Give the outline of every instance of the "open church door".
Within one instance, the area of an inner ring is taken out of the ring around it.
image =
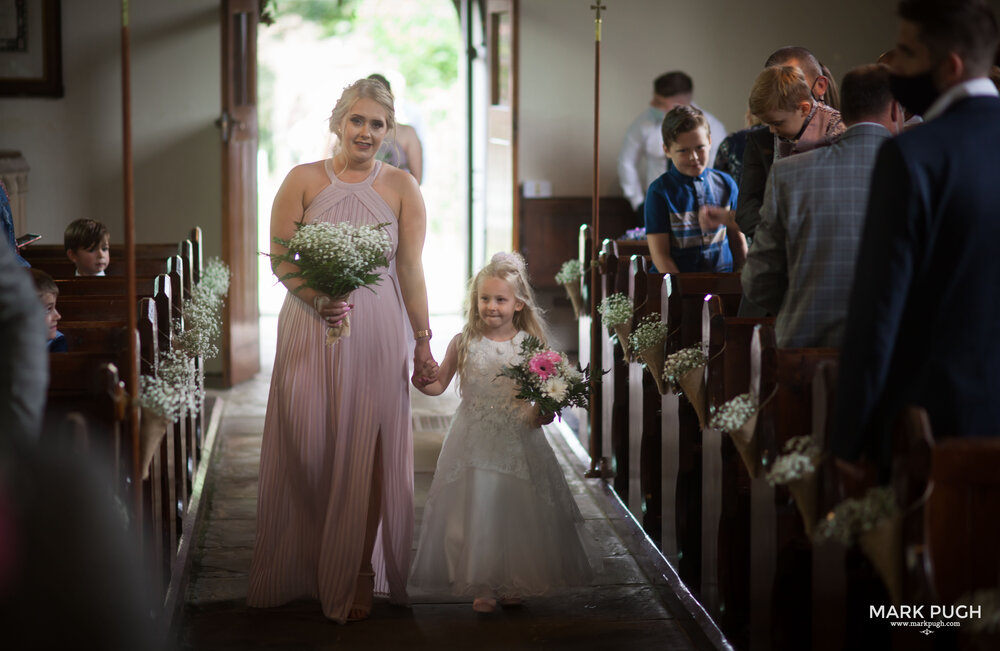
[[[222,114],[218,122],[222,143],[222,249],[224,261],[229,265],[232,275],[224,319],[222,356],[224,385],[229,387],[250,379],[260,370],[259,337],[257,222],[257,196],[256,163],[258,145],[256,79],[258,0],[222,0]]]
[[[485,179],[486,213],[485,256],[487,261],[493,253],[518,247],[517,217],[519,209],[517,180],[518,36],[518,0],[487,0],[485,22],[488,70],[487,133]]]

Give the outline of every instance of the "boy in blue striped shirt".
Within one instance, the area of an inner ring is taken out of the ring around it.
[[[729,217],[736,206],[738,190],[735,182],[728,174],[706,167],[711,143],[710,128],[701,111],[689,106],[677,106],[665,115],[661,130],[664,150],[668,159],[668,170],[648,187],[645,205],[646,236],[655,268],[662,273],[705,272],[730,272],[734,270],[734,253],[739,266],[745,258],[747,245],[744,237]],[[731,251],[730,237],[738,245]]]

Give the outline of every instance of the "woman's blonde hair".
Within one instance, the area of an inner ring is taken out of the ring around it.
[[[538,306],[527,274],[525,261],[519,253],[496,253],[487,265],[481,269],[469,283],[467,298],[467,321],[463,328],[458,345],[458,359],[457,370],[461,381],[465,379],[468,348],[470,343],[484,334],[484,323],[479,314],[478,306],[480,284],[487,278],[494,278],[504,281],[510,286],[515,298],[523,303],[523,308],[514,314],[513,321],[515,328],[537,338],[546,346],[548,338],[548,329],[541,310]]]
[[[803,73],[797,67],[787,66],[767,67],[759,74],[754,83],[749,98],[749,109],[753,115],[759,116],[775,110],[792,111],[803,101],[812,102],[812,97],[810,88]]]
[[[358,99],[365,98],[373,100],[385,109],[386,115],[387,138],[394,136],[396,125],[394,107],[394,97],[385,84],[373,79],[360,79],[344,89],[329,118],[329,129],[338,139],[335,151],[340,149],[341,127],[349,111]]]

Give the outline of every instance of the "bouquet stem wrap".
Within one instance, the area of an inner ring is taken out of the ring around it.
[[[707,426],[707,417],[708,411],[707,398],[707,394],[704,375],[705,366],[701,365],[690,370],[678,378],[677,381],[682,391],[695,409],[698,419],[700,428],[704,430]]]
[[[626,322],[612,326],[620,345],[621,345],[626,361],[631,361],[633,357],[629,349],[629,336],[632,330],[632,320],[630,319]]]
[[[568,283],[564,283],[563,285],[570,300],[573,308],[576,320],[580,318],[583,312],[583,299],[579,281]]]
[[[348,314],[337,324],[332,326],[328,326],[326,332],[326,346],[331,347],[341,339],[350,336],[350,315]],[[349,295],[346,295],[333,298],[333,302],[347,302]],[[320,303],[324,303],[331,299],[323,299]]]
[[[746,468],[751,478],[756,479],[761,471],[761,462],[758,437],[756,435],[756,427],[758,414],[754,413],[736,430],[729,432],[730,437]]]
[[[665,358],[663,341],[657,345],[647,347],[639,351],[639,357],[645,363],[655,382],[658,392],[662,395],[667,393],[666,381],[663,377],[663,370]]]
[[[142,480],[149,479],[151,461],[166,434],[171,421],[153,410],[143,407],[141,410],[140,431],[139,443],[140,447],[140,460],[143,471]]]
[[[805,531],[808,537],[812,538],[817,520],[817,500],[818,482],[816,472],[806,473],[800,478],[788,482],[787,486],[794,499],[803,521]]]
[[[885,585],[894,604],[898,605],[902,603],[903,589],[902,524],[902,516],[898,514],[884,519],[872,529],[860,535],[858,541],[863,552],[872,563]]]

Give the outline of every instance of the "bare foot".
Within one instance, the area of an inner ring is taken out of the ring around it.
[[[497,602],[496,599],[490,598],[475,598],[473,604],[473,611],[480,613],[491,613],[495,611]]]

